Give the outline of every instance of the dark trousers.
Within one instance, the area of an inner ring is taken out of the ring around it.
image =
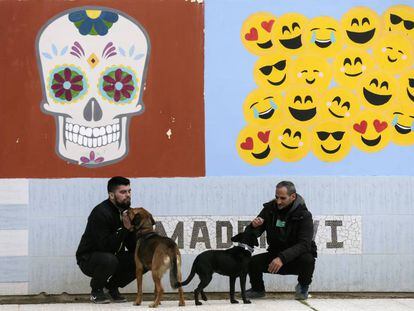
[[[93,291],[105,288],[112,289],[125,286],[134,280],[136,276],[135,271],[134,253],[122,252],[116,255],[105,252],[95,252],[88,256],[83,261],[79,262],[79,267],[84,274],[92,278],[90,284]]]
[[[306,253],[292,261],[283,265],[277,273],[281,275],[298,275],[298,282],[302,285],[309,285],[312,281],[312,277],[315,265],[315,259],[310,253]],[[263,273],[268,273],[268,267],[271,261],[277,257],[277,255],[267,252],[265,253],[259,254],[252,257],[249,266],[249,275],[251,284],[251,288],[255,291],[261,291],[265,290],[263,279]]]

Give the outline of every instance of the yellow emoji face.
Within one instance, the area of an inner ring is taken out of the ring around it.
[[[412,69],[407,71],[406,71],[402,74],[398,80],[398,93],[400,100],[404,103],[413,104],[414,106],[414,70]]]
[[[246,162],[251,165],[258,166],[265,165],[271,162],[274,158],[274,152],[270,145],[270,138],[271,130],[267,128],[256,127],[249,125],[240,131],[237,141],[236,146],[239,156]]]
[[[271,54],[259,58],[255,65],[253,74],[256,84],[260,87],[266,88],[270,88],[275,90],[280,89],[286,85],[288,60],[287,57],[279,54]]]
[[[304,40],[305,47],[310,51],[318,55],[325,56],[333,56],[342,49],[343,40],[343,36],[340,30],[338,21],[331,17],[325,16],[322,16],[311,19],[308,23],[303,36]]]
[[[299,87],[297,88],[291,89],[286,93],[285,102],[284,109],[285,107],[285,115],[287,118],[291,118],[294,122],[298,122],[302,125],[310,125],[314,123],[316,119],[320,103],[320,95],[314,89],[306,88]]]
[[[412,46],[410,41],[407,36],[400,34],[391,33],[381,38],[374,47],[374,56],[376,60],[379,64],[381,68],[387,71],[392,73],[396,73],[400,72],[409,67],[413,66],[413,55]]]
[[[292,61],[292,64],[289,69],[289,81],[291,85],[298,86],[308,87],[319,90],[327,89],[330,83],[332,76],[331,68],[329,64],[326,60],[315,55],[310,54],[306,54],[298,57],[295,61]]]
[[[355,117],[354,122],[352,126],[351,133],[351,140],[354,145],[359,149],[366,152],[376,152],[382,149],[389,143],[390,139],[390,125],[387,119],[384,114],[382,114],[377,111],[366,109],[368,110],[361,111],[359,115]]]
[[[383,71],[376,71],[367,73],[365,77],[361,80],[360,97],[361,95],[361,103],[368,108],[378,108],[382,110],[388,108],[392,105],[392,101],[395,96],[396,90],[396,82],[395,78]]]
[[[259,12],[249,16],[244,22],[242,26],[241,33],[241,40],[246,49],[251,53],[255,55],[264,55],[270,53],[274,50],[274,45],[271,39],[271,34],[276,18],[273,14],[266,12]]]
[[[298,124],[290,122],[290,123],[281,124],[274,130],[271,143],[272,147],[275,151],[276,157],[283,161],[288,162],[293,162],[298,161],[305,157],[308,153],[310,149],[310,143],[309,134],[307,130]]]
[[[354,7],[344,14],[341,19],[341,25],[344,32],[345,43],[351,46],[363,47],[367,47],[371,46],[374,41],[379,37],[381,28],[380,18],[376,12],[370,8],[360,6],[362,7]]]
[[[404,5],[396,5],[391,7],[383,13],[383,20],[385,25],[385,29],[392,32],[399,32],[409,36],[413,41],[414,37],[414,9],[412,6]]]
[[[302,41],[302,37],[304,29],[308,21],[308,18],[301,14],[297,13],[288,13],[284,14],[277,19],[274,28],[273,26],[272,37],[273,41],[278,44],[278,48],[279,48],[290,54],[295,54],[301,51],[303,46]]]
[[[349,152],[351,148],[350,138],[347,129],[346,125],[342,122],[332,121],[324,121],[315,126],[312,132],[312,150],[316,157],[322,161],[331,162],[336,162],[341,160],[346,157]]]
[[[335,87],[328,90],[326,94],[318,112],[320,114],[320,118],[324,120],[329,119],[349,121],[358,113],[360,109],[360,105],[358,97],[343,87]]]
[[[367,71],[372,70],[373,66],[374,66],[370,56],[365,50],[357,48],[349,48],[345,49],[338,54],[333,64],[333,74],[335,81],[340,85],[352,89],[357,88],[361,79]]]
[[[282,111],[281,107],[283,106],[283,99],[281,95],[272,91],[268,89],[256,89],[249,94],[246,99],[243,105],[243,112],[247,123],[252,124],[259,126],[267,126],[277,124],[282,118]]]
[[[406,104],[401,104],[391,110],[392,119],[391,124],[391,139],[395,144],[404,146],[413,145],[414,143],[414,105],[405,103]]]

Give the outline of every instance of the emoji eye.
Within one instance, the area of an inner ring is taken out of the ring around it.
[[[374,84],[377,88],[378,86],[378,80],[374,78],[374,79],[371,80],[370,85]]]
[[[322,141],[324,141],[329,137],[330,133],[323,131],[319,131],[321,132],[317,132],[317,134],[318,138]]]
[[[387,89],[388,90],[389,85],[388,84],[385,80],[383,83],[382,81],[380,88],[384,88],[383,87]]]
[[[367,24],[369,25],[370,23],[368,18],[366,17],[362,19],[362,24],[361,22],[362,25]]]
[[[345,58],[343,64],[345,66],[347,64],[351,65],[351,60],[349,58]]]
[[[351,22],[351,26],[353,26],[355,24],[359,26],[359,23],[357,19],[355,18],[353,18]]]
[[[294,103],[298,102],[297,101],[301,103],[302,103],[302,100],[300,96],[296,96],[294,100]]]
[[[345,102],[340,106],[343,107],[347,107],[347,110],[351,109],[350,108],[350,103],[349,102]]]
[[[402,18],[397,15],[394,14],[390,14],[390,19],[391,23],[395,25],[400,23],[402,20]]]
[[[336,131],[338,132],[333,132],[332,135],[334,139],[338,141],[342,140],[343,136],[344,136],[345,132],[341,131]]]
[[[354,65],[357,65],[355,64],[360,63],[362,66],[362,61],[360,57],[356,57],[354,61]]]
[[[313,72],[318,73],[319,73],[319,70],[313,70]]]
[[[410,87],[414,87],[414,78],[410,78],[408,79],[409,81],[409,85]]]
[[[267,76],[268,75],[272,72],[272,66],[263,66],[265,67],[261,67],[260,70],[263,74]]]
[[[284,130],[283,135],[287,134],[290,138],[291,134],[291,130],[288,128]]]
[[[341,98],[338,96],[337,96],[331,101],[333,102],[337,102],[339,105],[341,101]]]
[[[280,61],[273,65],[276,69],[280,70],[280,71],[285,69],[286,65],[286,60],[281,60],[283,61]]]
[[[312,97],[308,95],[308,96],[305,97],[305,103],[309,101],[312,103],[313,103],[313,101]]]
[[[292,25],[292,30],[296,30],[294,29],[298,28],[300,29],[300,27],[298,23],[294,22]]]
[[[300,140],[301,138],[301,134],[299,131],[295,132],[294,136],[293,137],[293,138],[298,137]]]
[[[284,32],[289,32],[290,34],[290,31],[288,27],[287,26],[283,26],[282,29],[282,34],[286,33]]]
[[[414,22],[409,20],[405,20],[404,23],[404,27],[407,29],[405,30],[410,30],[414,28]]]

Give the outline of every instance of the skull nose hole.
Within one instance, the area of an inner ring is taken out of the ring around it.
[[[101,120],[103,113],[101,108],[99,104],[95,98],[93,96],[87,103],[84,109],[83,114],[84,117],[86,121],[97,121]]]

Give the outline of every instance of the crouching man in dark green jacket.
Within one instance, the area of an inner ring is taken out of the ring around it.
[[[259,254],[252,257],[249,268],[249,275],[252,288],[246,292],[247,298],[260,298],[265,296],[265,289],[263,279],[263,273],[269,273],[285,275],[298,275],[298,283],[295,288],[295,295],[296,299],[304,300],[308,298],[308,290],[311,283],[317,255],[316,250],[316,245],[313,240],[313,222],[312,215],[308,210],[303,199],[296,191],[294,184],[289,181],[282,181],[276,185],[275,199],[262,205],[265,206],[258,216],[249,225],[256,233],[258,237],[266,230],[267,242],[269,246],[266,253]]]

